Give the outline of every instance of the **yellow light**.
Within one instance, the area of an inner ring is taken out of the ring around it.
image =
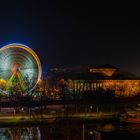
[[[41,67],[41,63],[39,58],[33,50],[27,46],[22,44],[14,43],[13,44],[9,44],[1,48],[0,51],[2,51],[9,48],[20,48],[26,51],[31,54],[36,61],[37,62],[38,70],[38,75],[37,81],[36,85],[38,83],[41,77],[41,70],[42,72]]]

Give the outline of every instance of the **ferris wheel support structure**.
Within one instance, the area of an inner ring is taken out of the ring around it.
[[[33,90],[35,88],[41,77],[41,65],[39,57],[37,55],[32,49],[25,45],[16,43],[12,43],[14,44],[9,44],[5,46],[0,49],[0,62],[1,60],[0,67],[0,79],[1,79],[6,82],[5,88],[4,91],[8,91],[12,89],[11,88],[17,89],[17,91],[25,92],[28,90],[29,92]],[[1,86],[0,85],[0,89],[3,90]]]

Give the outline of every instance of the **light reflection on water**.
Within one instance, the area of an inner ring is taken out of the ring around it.
[[[61,123],[53,124],[45,124],[41,125],[38,127],[14,127],[0,128],[0,140],[84,140],[94,140],[92,139],[96,140],[94,136],[94,134],[100,134],[99,138],[101,138],[97,140],[116,140],[121,139],[140,140],[140,124],[130,124],[110,123],[84,123],[62,122]]]
[[[0,128],[0,140],[41,140],[41,138],[40,131],[38,127],[31,127],[27,128],[17,127],[13,127],[9,128]]]

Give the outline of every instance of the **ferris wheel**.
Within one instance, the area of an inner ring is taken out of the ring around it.
[[[37,84],[41,77],[41,64],[39,59],[36,53],[30,48],[25,45],[21,44],[13,43],[15,44],[10,44],[5,46],[0,49],[0,81],[3,81],[3,86],[1,83],[0,88],[1,90],[11,92],[9,91],[15,90],[19,91],[23,93],[28,91],[29,92],[33,90]]]

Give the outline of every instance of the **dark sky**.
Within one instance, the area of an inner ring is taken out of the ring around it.
[[[140,27],[139,20],[138,9],[129,8],[127,1],[118,0],[114,1],[109,1],[101,0],[96,2],[87,0],[83,1],[72,1],[67,0],[63,1],[59,0],[53,1],[55,0],[38,0],[40,1],[34,0],[0,0],[0,46],[10,43],[15,42],[26,44],[36,51],[40,58],[43,66],[43,70],[45,71],[50,68],[57,67],[82,66],[92,66],[109,63],[118,67],[124,70],[127,70],[140,75]]]

